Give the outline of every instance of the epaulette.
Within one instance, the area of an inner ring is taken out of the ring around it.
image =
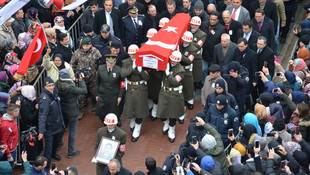
[[[143,14],[138,14],[138,16],[146,16]]]
[[[124,19],[130,15],[127,15],[122,18],[123,19]]]

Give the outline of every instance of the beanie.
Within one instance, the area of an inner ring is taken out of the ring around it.
[[[214,168],[214,162],[211,156],[207,155],[203,157],[201,161],[200,167],[205,170],[209,171],[212,170],[213,166]]]
[[[201,10],[205,9],[204,8],[204,5],[202,1],[200,0],[198,0],[194,5],[194,9]]]
[[[50,84],[50,83],[54,83],[54,81],[50,78],[52,77],[47,76],[44,81],[44,86]]]
[[[202,148],[209,150],[213,149],[216,145],[216,141],[214,137],[212,135],[208,134],[206,134],[202,139],[201,144]]]
[[[305,35],[301,37],[300,40],[303,44],[307,46],[309,43],[310,39],[308,35]]]
[[[220,87],[224,89],[225,89],[225,81],[222,79],[218,79],[217,81],[216,79],[215,86],[216,87]]]
[[[93,31],[94,31],[92,25],[88,24],[85,24],[83,27],[84,34],[85,33],[89,33]]]
[[[70,74],[68,69],[61,69],[59,72],[59,76],[60,80],[66,80],[70,79]]]
[[[216,104],[222,105],[226,106],[228,102],[227,101],[226,96],[222,94],[221,94],[217,96],[216,95],[215,102],[216,100]]]
[[[286,72],[284,73],[286,78],[290,84],[294,84],[296,81],[296,75],[292,72],[288,71],[284,71]]]
[[[246,152],[246,148],[239,142],[235,144],[233,148],[239,151],[242,157],[243,156],[244,156]]]
[[[232,165],[236,165],[241,164],[241,153],[237,150],[234,148],[232,148],[229,154],[230,156],[231,161]]]
[[[291,93],[292,97],[292,102],[293,100],[294,104],[298,104],[302,102],[304,100],[305,96],[305,94],[303,92],[299,91],[294,91]]]
[[[86,45],[91,44],[91,39],[88,37],[86,37],[82,39],[81,45],[83,45],[88,44]]]
[[[285,129],[285,122],[282,118],[278,118],[274,121],[273,126],[274,130],[277,131],[281,131]]]
[[[239,72],[240,67],[240,63],[236,61],[231,61],[228,65],[228,71],[235,72],[238,70]]]
[[[188,146],[190,147],[186,148],[185,153],[186,151],[187,156],[193,157],[197,157],[196,151],[192,146]]]

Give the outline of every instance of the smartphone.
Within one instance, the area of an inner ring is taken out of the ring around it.
[[[56,167],[56,163],[54,162],[53,162],[51,168],[53,171]]]
[[[277,74],[276,72],[276,76],[281,76],[281,73],[278,72]]]
[[[197,144],[197,137],[196,136],[192,136],[192,139],[191,143],[193,144]]]
[[[268,62],[266,61],[264,61],[264,67],[267,67],[268,66]]]
[[[298,135],[300,134],[300,129],[298,125],[296,128],[295,134]]]
[[[278,91],[278,89],[276,88],[272,90],[272,93],[277,93]]]
[[[188,158],[184,158],[183,165],[184,168],[187,168],[188,164],[189,162],[190,164],[190,160]]]
[[[267,137],[274,137],[275,135],[275,133],[269,133],[268,132]]]
[[[228,132],[228,136],[231,137],[233,136],[233,129],[229,129]]]
[[[256,144],[254,146],[256,147],[254,148],[259,148],[259,141],[257,139],[257,142],[256,140],[254,144]]]
[[[196,117],[192,118],[190,118],[190,122],[193,123],[199,122],[198,121]]]
[[[255,76],[259,77],[260,76],[260,72],[255,72]]]
[[[282,170],[287,164],[286,160],[281,161],[281,162],[280,166]]]

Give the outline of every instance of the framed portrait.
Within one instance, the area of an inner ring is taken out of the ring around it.
[[[111,139],[106,137],[102,137],[98,148],[95,157],[96,160],[101,163],[104,164],[108,165],[108,164],[110,160],[115,158],[117,152],[120,144],[120,141],[114,140]]]

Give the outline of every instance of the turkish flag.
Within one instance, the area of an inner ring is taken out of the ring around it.
[[[45,35],[44,28],[43,30],[42,25],[39,30],[36,34],[28,48],[24,54],[22,59],[19,65],[17,72],[17,74],[22,75],[23,75],[26,73],[29,66],[36,63],[40,58],[43,50],[45,46],[47,43],[47,39]]]
[[[185,31],[189,30],[189,25],[191,17],[184,13],[177,14],[162,28],[149,40],[136,52],[136,65],[149,68],[161,70],[166,70],[167,65],[169,58],[173,51],[178,50],[179,45],[182,43],[182,37]]]
[[[7,0],[0,0],[0,5],[4,4]]]

